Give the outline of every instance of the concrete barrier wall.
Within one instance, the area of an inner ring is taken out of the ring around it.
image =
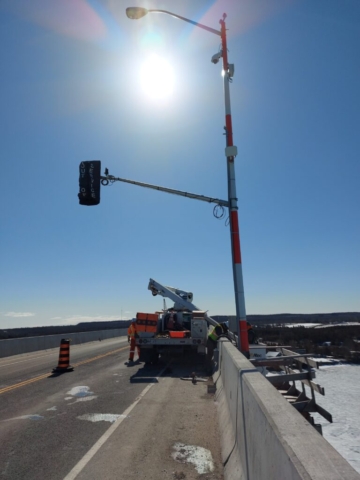
[[[115,329],[98,331],[62,334],[42,336],[0,340],[0,358],[20,354],[59,347],[61,339],[71,339],[71,344],[75,345],[95,341],[127,335],[127,328],[123,329]]]
[[[222,451],[226,480],[360,480],[360,476],[351,466],[302,416],[295,408],[290,405],[262,374],[258,372],[248,360],[229,341],[223,340],[219,342],[219,373],[215,376],[217,387],[217,399],[219,406]]]

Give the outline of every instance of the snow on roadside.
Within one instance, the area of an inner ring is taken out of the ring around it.
[[[321,423],[324,437],[352,466],[360,474],[360,369],[360,365],[348,364],[341,364],[337,365],[322,367],[316,371],[316,377],[314,381],[325,388],[325,397],[316,393],[316,399],[318,404],[327,410],[332,414],[333,420],[332,424],[328,423],[323,417],[317,414],[313,414],[316,423]]]

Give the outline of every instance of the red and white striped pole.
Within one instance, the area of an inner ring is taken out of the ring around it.
[[[227,51],[226,28],[225,21],[226,13],[220,21],[221,28],[220,32],[212,28],[168,11],[155,9],[149,9],[138,7],[129,7],[125,10],[129,19],[138,19],[150,12],[167,14],[190,23],[211,33],[221,36],[223,65],[225,104],[226,146],[225,152],[227,159],[229,213],[231,238],[233,269],[237,325],[238,347],[245,356],[249,357],[249,346],[247,328],[244,291],[241,259],[239,225],[238,220],[234,161],[237,154],[237,147],[233,145],[229,82],[232,76],[233,65],[228,65]]]
[[[226,18],[226,13],[220,21],[221,31],[224,85],[225,113],[226,146],[225,153],[227,160],[228,188],[229,212],[233,268],[234,282],[238,344],[238,348],[245,356],[249,358],[249,346],[246,317],[245,300],[241,259],[240,238],[238,216],[238,210],[236,193],[235,172],[235,158],[237,154],[237,148],[233,143],[232,122],[230,100],[230,90],[229,85],[232,74],[230,70],[234,67],[229,65],[228,62],[225,18]]]

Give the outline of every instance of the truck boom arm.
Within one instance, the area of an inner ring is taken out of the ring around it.
[[[193,295],[191,292],[187,292],[173,287],[165,286],[161,284],[153,279],[150,279],[149,283],[148,288],[154,296],[159,294],[160,295],[168,298],[174,301],[174,309],[187,309],[191,311],[200,310],[197,306],[192,303]],[[206,319],[211,325],[216,326],[218,323],[208,315],[204,315]]]
[[[163,285],[151,278],[149,282],[148,288],[154,296],[159,295],[166,297],[174,301],[174,309],[186,309],[191,311],[200,310],[190,301],[193,299],[193,295],[191,292],[187,292],[180,289]]]

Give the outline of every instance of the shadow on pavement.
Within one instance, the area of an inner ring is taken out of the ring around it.
[[[198,359],[186,358],[187,359],[175,357],[173,358],[160,359],[155,365],[151,364],[142,364],[139,362],[134,362],[128,365],[129,367],[142,365],[130,378],[130,383],[158,383],[158,378],[159,376],[163,377],[168,376],[172,378],[178,378],[178,379],[191,381],[194,385],[199,382],[203,382],[208,380],[203,362]]]
[[[60,376],[66,373],[70,373],[74,371],[73,369],[69,370],[59,371],[54,371],[46,378],[55,378]]]

